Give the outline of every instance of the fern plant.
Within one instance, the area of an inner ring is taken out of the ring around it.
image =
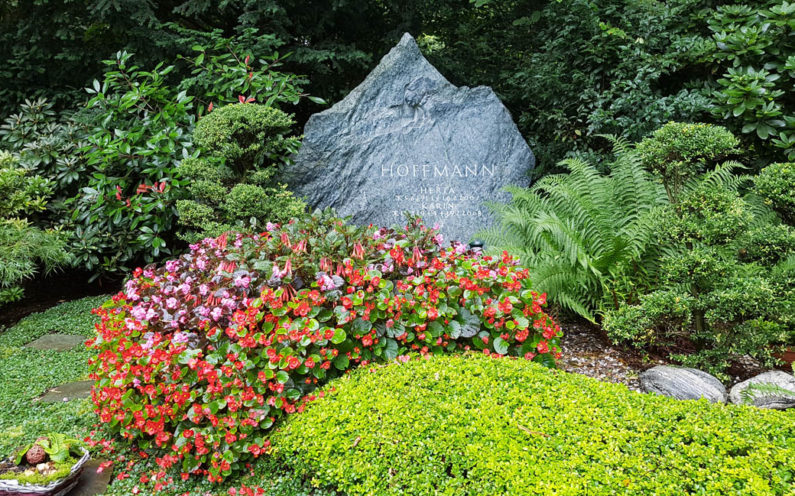
[[[580,159],[569,159],[559,163],[570,173],[545,176],[529,189],[514,187],[506,188],[514,196],[508,204],[492,203],[488,205],[497,221],[493,227],[478,234],[494,252],[506,250],[518,255],[531,270],[535,286],[547,293],[550,301],[593,322],[599,309],[606,304],[613,306],[630,297],[639,275],[653,271],[654,247],[650,247],[652,213],[667,202],[665,190],[643,167],[637,155],[624,140],[608,137],[613,144],[615,157],[608,174],[601,174],[595,166]]]

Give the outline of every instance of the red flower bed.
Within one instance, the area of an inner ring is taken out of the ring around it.
[[[254,236],[227,235],[192,246],[189,253],[162,266],[136,270],[124,289],[97,312],[103,318],[91,345],[99,353],[91,363],[91,378],[97,382],[92,396],[98,415],[114,434],[135,442],[140,449],[161,449],[160,464],[164,469],[178,464],[183,475],[204,474],[212,481],[220,481],[269,449],[268,430],[282,415],[302,411],[320,383],[372,361],[407,359],[407,353],[431,354],[478,348],[487,354],[520,356],[552,366],[559,353],[559,328],[542,310],[546,298],[529,289],[528,272],[507,254],[494,258],[474,253],[457,243],[442,250],[440,235],[415,220],[402,231],[348,225],[324,212]]]

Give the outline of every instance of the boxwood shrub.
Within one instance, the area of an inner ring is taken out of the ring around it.
[[[623,385],[603,383],[584,376],[546,369],[528,361],[471,356],[438,356],[375,368],[362,368],[350,376],[335,381],[326,396],[292,418],[271,436],[274,453],[317,484],[331,484],[350,495],[428,494],[595,495],[612,494],[663,495],[791,495],[795,482],[795,424],[792,413],[756,410],[749,407],[707,405],[705,401],[683,401],[628,391]]]

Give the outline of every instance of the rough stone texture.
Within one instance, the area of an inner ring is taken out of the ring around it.
[[[38,399],[40,401],[52,403],[65,401],[69,401],[75,399],[82,399],[90,397],[91,388],[94,384],[94,381],[79,381],[60,385],[50,390]]]
[[[439,224],[447,240],[469,241],[472,235],[491,221],[483,201],[507,201],[511,196],[501,189],[508,184],[527,186],[535,158],[504,106],[489,87],[457,87],[448,82],[422,55],[414,39],[406,33],[401,40],[357,88],[333,107],[311,117],[305,127],[302,148],[285,176],[295,192],[306,197],[312,207],[334,207],[341,215],[352,215],[355,223],[390,226],[403,223],[405,210],[421,215],[428,226]]]
[[[725,387],[718,379],[711,375],[693,368],[682,368],[662,365],[653,367],[640,375],[641,388],[645,391],[660,394],[682,400],[695,400],[704,398],[713,403],[725,403],[727,395]]]
[[[97,474],[97,470],[102,460],[92,460],[88,461],[84,467],[77,484],[66,496],[94,496],[104,494],[109,484],[112,472],[109,468]]]
[[[769,371],[737,384],[731,388],[729,398],[732,403],[739,404],[743,404],[742,392],[752,384],[772,384],[795,393],[795,376],[781,371]],[[773,392],[755,392],[751,404],[760,408],[775,409],[781,410],[795,407],[795,394],[789,395]]]
[[[87,338],[83,336],[64,334],[47,334],[26,345],[28,347],[41,350],[66,351],[76,348],[84,343]]]

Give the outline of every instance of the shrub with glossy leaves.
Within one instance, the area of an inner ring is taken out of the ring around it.
[[[350,226],[328,213],[316,212],[313,216],[255,235],[220,236],[192,246],[191,252],[162,266],[136,270],[126,287],[99,311],[103,319],[92,347],[99,353],[91,365],[91,376],[96,382],[92,397],[98,414],[111,432],[144,448],[164,448],[161,467],[179,465],[183,474],[204,474],[215,482],[237,471],[268,448],[267,431],[282,415],[304,410],[306,403],[324,394],[315,392],[317,385],[358,365],[395,358],[413,351],[425,355],[477,348],[487,354],[522,356],[552,367],[558,352],[559,327],[541,310],[546,298],[530,290],[529,274],[509,254],[487,258],[456,243],[442,250],[440,236],[414,219],[402,230]]]
[[[330,484],[349,495],[424,495],[433,494],[478,495],[681,495],[688,494],[770,496],[787,494],[792,490],[795,424],[786,412],[762,411],[747,407],[709,405],[706,401],[685,401],[628,391],[625,386],[602,382],[580,375],[548,370],[526,362],[508,359],[492,360],[479,356],[439,357],[369,370],[361,368],[349,378],[335,382],[334,389],[270,437],[277,455],[317,484]]]

